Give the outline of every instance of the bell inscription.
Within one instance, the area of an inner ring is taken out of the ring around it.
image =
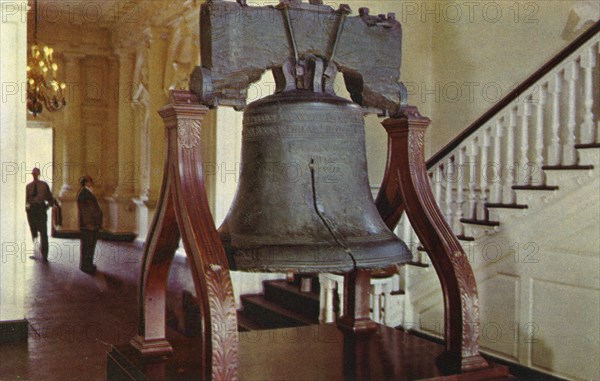
[[[406,245],[388,230],[375,208],[368,183],[366,159],[363,111],[358,105],[333,95],[316,94],[305,90],[297,90],[273,95],[250,104],[244,112],[241,177],[237,192],[229,213],[219,230],[232,266],[244,271],[295,271],[299,272],[346,271],[355,267],[368,268],[380,268],[410,260]]]

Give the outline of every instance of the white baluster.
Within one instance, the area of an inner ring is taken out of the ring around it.
[[[593,70],[596,65],[596,56],[593,45],[587,48],[586,48],[581,57],[581,65],[584,70],[584,106],[585,108],[583,122],[581,126],[581,143],[593,143],[596,141],[594,120],[593,108],[594,102],[593,94],[594,96],[593,81]]]
[[[476,182],[477,166],[477,147],[476,143],[477,139],[473,137],[468,144],[467,142],[467,147],[466,154],[468,158],[468,171],[469,175],[468,180],[468,207],[467,218],[473,220],[477,218],[476,209],[477,203],[477,199],[475,191]]]
[[[334,297],[335,282],[331,279],[325,274],[319,274],[320,292],[320,300],[323,300],[319,318],[319,322],[330,323],[335,321],[334,310]]]
[[[417,235],[413,228],[412,230],[411,228],[411,248],[416,257],[416,262],[421,263],[423,263],[422,252],[418,250],[420,243]]]
[[[406,212],[405,212],[402,217],[402,240],[406,243],[410,245],[411,233],[412,228],[407,216]]]
[[[428,253],[423,249],[422,251],[418,251],[419,255],[419,262],[426,265],[430,264]],[[415,232],[415,238],[417,241],[417,247],[423,247],[423,246]]]
[[[403,291],[407,288],[404,287],[404,281],[406,274],[406,266],[401,266],[403,267],[398,267],[398,273],[394,275],[394,280],[392,284],[392,290],[397,291]],[[398,319],[398,325],[403,326],[405,321],[404,316],[406,309],[404,305],[406,302],[406,296],[401,294],[395,296],[401,298],[401,300],[398,306],[400,309],[396,315]],[[391,293],[394,291],[390,291],[390,298],[391,300]],[[385,320],[389,323],[389,319]],[[389,308],[387,313],[389,314]]]
[[[516,168],[515,159],[515,139],[514,139],[517,120],[515,108],[511,106],[508,116],[504,116],[504,120],[508,122],[506,138],[506,159],[505,163],[506,169],[506,173],[504,185],[504,199],[506,204],[515,204],[516,200],[515,193],[512,187],[515,183],[515,172]]]
[[[560,133],[560,101],[562,86],[562,79],[561,72],[556,72],[549,81],[549,91],[552,97],[551,114],[551,141],[548,154],[548,164],[554,166],[559,166],[562,162],[562,149]]]
[[[491,196],[490,198],[494,204],[495,203],[502,204],[502,171],[503,165],[501,161],[502,141],[503,133],[504,133],[503,129],[504,127],[501,122],[501,118],[497,118],[495,122],[495,128],[493,136],[494,144],[493,143],[494,153],[493,166],[494,172],[494,177],[489,179],[493,181],[491,192]]]
[[[416,260],[415,257],[414,243],[411,241],[412,239],[413,230],[407,215],[405,211],[402,217],[401,221],[402,225],[402,234],[401,238],[407,245],[411,255],[411,260],[414,261]]]
[[[382,311],[383,313],[382,324],[387,325],[391,320],[389,316],[389,315],[391,308],[391,285],[392,279],[390,278],[388,282],[382,285],[383,301],[383,306]]]
[[[545,184],[545,175],[543,170],[542,172],[542,167],[544,164],[544,159],[543,155],[545,130],[544,127],[544,110],[546,102],[546,93],[545,86],[540,86],[539,91],[539,97],[536,106],[536,120],[535,141],[535,172],[539,179],[532,179],[533,182],[541,185]]]
[[[452,196],[453,184],[455,183],[454,168],[454,156],[448,158],[446,164],[446,168],[445,189],[445,217],[446,221],[451,229],[453,230],[454,220],[453,222]]]
[[[485,205],[488,199],[488,183],[487,174],[488,156],[490,141],[490,127],[485,125],[483,132],[482,139],[480,147],[481,151],[480,158],[480,169],[479,184],[481,193],[480,196],[480,205],[481,213],[480,215],[482,220],[488,220],[488,214],[487,209]]]
[[[372,309],[371,316],[372,320],[377,323],[381,323],[381,306],[380,302],[381,294],[381,284],[378,282],[372,282],[371,287],[371,305]]]
[[[402,283],[401,277],[402,271],[403,271],[401,266],[397,266],[396,269],[397,272],[392,276],[392,280],[391,284],[392,290],[396,290],[397,291],[401,290],[403,286]]]
[[[435,167],[433,170],[429,170],[427,174],[428,174],[428,179],[430,187],[430,189],[434,189],[435,179],[434,180],[435,172]]]
[[[519,104],[519,109],[518,113],[521,119],[520,130],[521,133],[519,159],[516,174],[517,182],[522,183],[528,186],[531,182],[529,166],[530,164],[528,156],[529,146],[529,127],[530,105],[531,99],[530,97],[526,97],[523,102]]]
[[[434,186],[434,196],[440,210],[442,210],[442,201],[441,192],[443,173],[443,169],[444,165],[443,163],[437,166],[436,165],[436,170],[434,178],[435,181]]]
[[[344,277],[342,276],[338,276],[339,278],[336,282],[336,288],[338,296],[338,303],[339,305],[337,306],[338,316],[336,317],[341,317],[342,314],[343,316],[345,306],[344,293]]]
[[[391,297],[390,293],[392,288],[393,277],[388,277],[386,278],[375,278],[371,279],[370,288],[370,298],[369,302],[372,310],[370,314],[371,319],[377,323],[384,324],[390,320],[387,316],[391,308],[390,301]]]
[[[429,265],[430,263],[429,257],[427,252],[425,251],[420,251],[419,254],[419,262],[426,265]],[[420,243],[419,244],[420,246]]]
[[[565,74],[568,90],[567,133],[564,149],[563,164],[567,166],[576,164],[577,160],[575,148],[576,138],[575,134],[576,130],[576,90],[578,75],[578,65],[576,61],[572,61],[566,66]]]
[[[463,146],[458,148],[458,165],[457,188],[457,194],[456,198],[457,204],[457,209],[456,211],[458,224],[456,234],[460,236],[464,236],[464,225],[459,221],[463,218],[464,214],[463,210],[464,206],[464,195],[463,197],[464,189],[464,183],[467,178],[467,172],[465,166],[465,147]]]

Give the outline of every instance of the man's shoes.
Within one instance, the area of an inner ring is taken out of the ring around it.
[[[80,268],[80,270],[88,274],[94,274],[96,271],[97,267],[94,265],[92,265],[92,266],[88,268],[89,267],[84,268]]]

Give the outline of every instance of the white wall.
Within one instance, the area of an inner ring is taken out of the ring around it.
[[[25,161],[25,145],[26,115],[24,94],[21,90],[25,84],[26,76],[25,70],[26,62],[26,2],[22,1],[0,2],[0,41],[1,45],[0,62],[0,83],[1,87],[0,118],[0,160],[1,166],[0,195],[0,278],[1,282],[0,299],[0,321],[17,320],[25,318],[24,298],[25,262],[27,255],[23,248],[26,237],[25,194],[24,188],[28,179],[24,169],[19,165]]]
[[[507,360],[564,378],[582,380],[600,379],[600,287],[600,237],[598,230],[598,217],[600,213],[600,149],[582,158],[582,164],[594,164],[596,169],[575,174],[562,171],[548,182],[559,186],[559,191],[534,193],[530,196],[523,196],[526,191],[517,194],[519,203],[529,204],[526,210],[498,210],[491,216],[491,220],[500,221],[499,228],[472,228],[465,233],[475,237],[476,241],[463,244],[476,276],[479,293],[481,317],[480,321],[481,333],[480,343],[484,351]],[[441,335],[443,331],[443,310],[440,286],[434,271],[409,267],[408,290],[410,316],[406,319],[413,327],[434,335]]]
[[[400,79],[407,87],[409,94],[409,103],[418,107],[422,114],[432,118],[432,123],[426,135],[426,157],[430,156],[439,150],[504,96],[563,48],[600,17],[600,3],[593,0],[519,1],[498,1],[488,0],[473,2],[442,0],[399,1],[392,0],[370,1],[351,0],[347,2],[356,14],[359,7],[369,7],[371,14],[394,12],[403,29],[402,65]],[[371,182],[378,184],[383,174],[385,155],[385,136],[376,117],[367,119],[367,148]]]
[[[600,19],[600,2],[562,0],[558,1],[490,1],[476,2],[469,19],[468,7],[461,3],[462,17],[452,16],[448,1],[439,1],[439,23],[434,23],[432,34],[433,44],[433,75],[430,82],[421,79],[413,98],[417,104],[421,102],[431,105],[432,124],[428,136],[429,153],[434,153],[453,138],[488,109],[568,44],[590,24],[583,21]],[[572,23],[573,14],[583,2],[591,5],[581,16],[580,25]]]

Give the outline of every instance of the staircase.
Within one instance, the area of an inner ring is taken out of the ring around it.
[[[293,327],[318,323],[320,309],[318,287],[318,282],[312,282],[317,288],[317,292],[313,287],[311,292],[300,292],[300,280],[297,279],[291,283],[285,280],[272,280],[264,281],[264,294],[241,295],[242,309],[238,313],[238,325],[241,331],[276,328]]]
[[[600,67],[597,63],[600,43],[600,24],[596,23],[589,31],[563,51],[428,161],[430,184],[438,204],[447,222],[461,241],[477,279],[481,317],[481,344],[485,353],[540,371],[568,379],[600,379],[600,332],[600,121]],[[435,272],[428,267],[404,266],[400,271],[405,294],[403,327],[439,337],[443,334],[443,312],[441,292]],[[430,263],[409,222],[402,218],[396,233],[415,249],[415,262]]]
[[[297,277],[289,283],[287,279],[272,279],[263,281],[263,293],[239,295],[241,307],[237,313],[239,331],[249,331],[275,328],[294,327],[319,323],[320,304],[319,299],[319,287],[318,278],[311,279],[311,290],[307,292],[300,292],[301,278]],[[187,257],[184,253],[177,252],[172,263],[169,276],[167,298],[167,324],[174,329],[187,336],[192,337],[198,336],[201,329],[199,309]]]

